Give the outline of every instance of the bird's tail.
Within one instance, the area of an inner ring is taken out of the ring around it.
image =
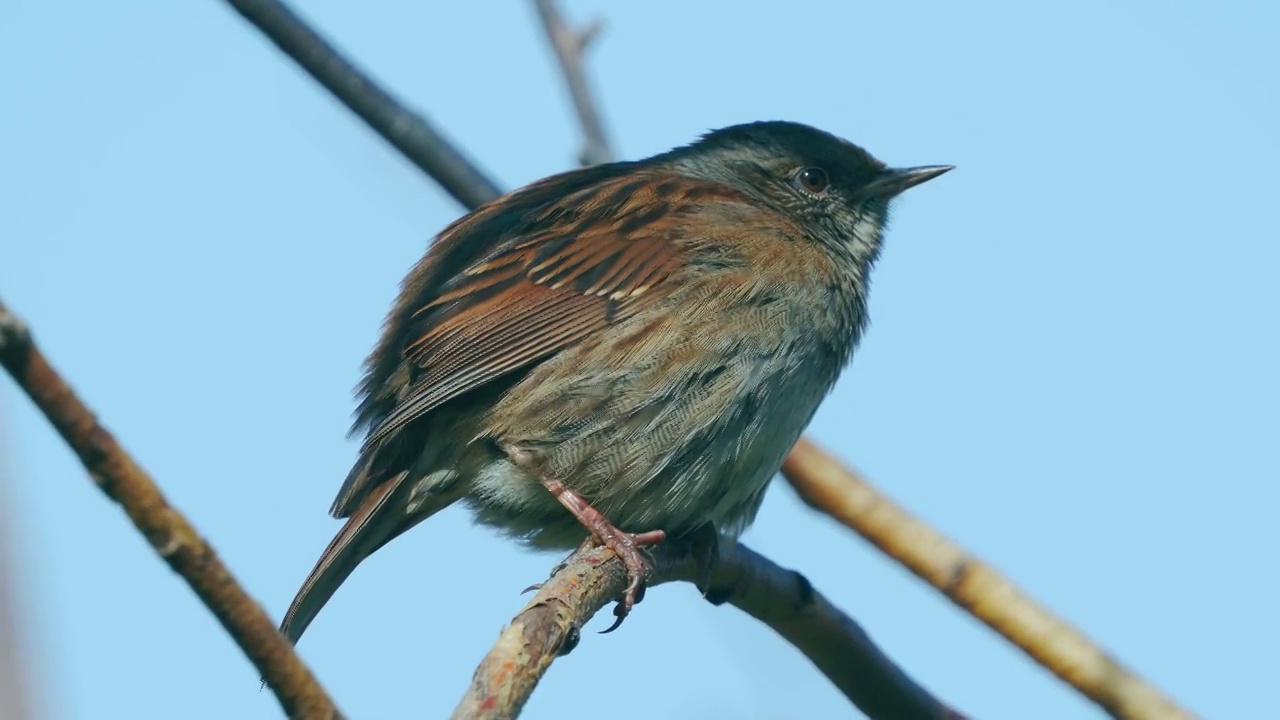
[[[293,600],[280,626],[280,631],[290,642],[295,644],[334,593],[361,561],[392,539],[451,503],[455,498],[443,493],[433,501],[422,503],[411,515],[404,506],[407,473],[402,473],[375,487],[353,513],[325,550]]]

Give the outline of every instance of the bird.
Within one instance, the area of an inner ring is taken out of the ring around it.
[[[551,175],[480,206],[444,228],[408,273],[365,366],[351,435],[364,435],[357,458],[331,506],[332,516],[345,520],[292,601],[279,630],[293,644],[361,561],[420,522],[460,501],[476,520],[531,549],[564,549],[590,544],[609,547],[627,568],[628,586],[615,605],[615,628],[641,598],[648,572],[647,545],[708,532],[734,539],[751,524],[781,463],[845,368],[866,327],[869,274],[880,253],[893,198],[954,168],[946,164],[893,169],[850,141],[805,124],[779,120],[744,123],[709,131],[689,144],[639,160],[596,165]]]

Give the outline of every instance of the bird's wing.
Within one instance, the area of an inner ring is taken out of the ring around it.
[[[492,250],[435,283],[417,298],[403,329],[402,361],[409,367],[409,384],[369,432],[359,461],[334,502],[334,514],[340,517],[350,513],[380,474],[362,471],[381,444],[414,421],[447,402],[500,377],[540,361],[592,335],[606,325],[627,319],[649,295],[663,292],[662,282],[686,260],[687,246],[679,241],[685,218],[710,204],[743,199],[729,186],[673,175],[626,174],[524,209],[526,217],[499,238],[455,236],[476,231],[464,221],[438,238],[437,246],[454,248],[472,243]]]

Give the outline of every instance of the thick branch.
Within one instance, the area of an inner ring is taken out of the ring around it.
[[[992,567],[966,551],[877,491],[866,480],[807,440],[801,438],[781,469],[805,502],[849,527],[1024,651],[1027,655],[1084,694],[1116,718],[1170,720],[1194,716],[1097,646],[1091,639],[1021,591]]]
[[[562,76],[574,107],[584,136],[579,158],[581,165],[591,165],[609,162],[614,158],[587,78],[582,56],[592,41],[597,36],[602,26],[598,21],[591,24],[583,31],[575,31],[564,19],[553,0],[534,0],[546,36],[558,61]]]
[[[473,208],[500,195],[500,189],[419,114],[412,112],[340,53],[323,37],[309,26],[285,4],[276,0],[226,0],[231,6],[257,28],[316,80],[412,162],[437,181],[449,194],[466,207]]]
[[[863,629],[816,591],[802,574],[780,567],[741,544],[721,543],[707,595],[716,603],[728,602],[766,624],[807,656],[857,707],[872,718],[963,718],[910,679],[874,643]],[[627,582],[622,566],[608,549],[590,549],[573,554],[504,630],[479,667],[452,718],[515,718],[554,659],[576,647],[582,627],[593,615],[621,593]],[[655,548],[650,586],[675,580],[694,581],[698,570],[693,548],[686,542],[667,542]]]
[[[168,502],[145,471],[125,451],[38,350],[24,324],[0,302],[0,362],[43,413],[83,463],[97,486],[124,509],[130,519],[169,566],[183,577],[255,665],[289,717],[326,719],[341,717],[334,704],[261,607],[247,595],[196,529]]]

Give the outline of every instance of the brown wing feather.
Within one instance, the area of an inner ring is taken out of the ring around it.
[[[617,177],[530,206],[507,208],[504,212],[524,212],[528,221],[504,228],[504,237],[442,237],[429,253],[452,252],[463,243],[475,243],[490,250],[477,252],[468,264],[418,290],[414,306],[401,327],[401,359],[409,365],[409,385],[370,429],[359,461],[334,502],[335,513],[342,517],[385,473],[368,471],[380,446],[406,426],[449,401],[509,373],[537,363],[634,313],[640,297],[662,283],[684,260],[686,247],[678,241],[679,219],[705,201],[740,199],[734,189],[678,176],[628,174]],[[463,222],[446,231],[467,234],[473,229]],[[388,466],[387,473],[405,469]]]

